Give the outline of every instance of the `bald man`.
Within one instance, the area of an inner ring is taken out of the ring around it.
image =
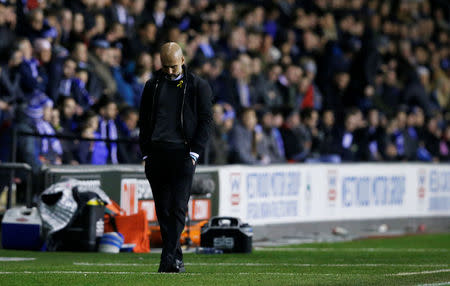
[[[202,153],[209,137],[212,119],[212,93],[209,84],[203,79],[189,72],[184,64],[185,60],[180,46],[172,41],[163,45],[160,52],[162,67],[145,85],[141,99],[139,124],[140,128],[139,143],[145,162],[145,172],[152,189],[158,221],[160,226],[163,243],[163,249],[158,272],[180,273],[185,271],[180,243],[180,236],[184,228],[188,202],[194,173],[197,160]]]

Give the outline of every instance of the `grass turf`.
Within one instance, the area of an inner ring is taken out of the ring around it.
[[[227,254],[219,255],[185,254],[186,274],[156,274],[160,255],[155,253],[145,254],[122,253],[118,254],[83,253],[50,253],[23,251],[0,250],[0,281],[0,285],[185,285],[403,285],[415,285],[437,283],[433,285],[450,285],[450,234],[433,234],[380,239],[359,240],[350,242],[306,244],[257,250],[250,254]],[[36,259],[32,261],[1,261],[5,257],[31,257]]]

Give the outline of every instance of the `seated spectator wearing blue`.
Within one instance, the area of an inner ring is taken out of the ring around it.
[[[88,61],[88,54],[87,45],[83,42],[76,42],[73,46],[71,53],[71,58],[76,61],[77,65],[77,73],[81,70],[88,72],[87,80],[82,80],[84,83],[89,94],[91,98],[95,101],[100,98],[103,91],[102,83],[100,79],[94,71],[94,67],[91,66]],[[81,76],[76,75],[77,78],[81,79]]]
[[[53,101],[48,98],[45,94],[36,92],[30,101],[26,112],[29,117],[33,119],[35,128],[38,134],[43,135],[55,135],[55,131],[51,124],[50,124],[53,106]],[[38,141],[40,142],[36,150],[35,156],[37,156],[42,164],[62,164],[62,159],[63,151],[61,143],[57,138],[47,137],[43,137]]]
[[[198,60],[203,61],[211,59],[215,57],[215,52],[211,44],[210,43],[209,38],[205,35],[203,36],[199,36],[198,38],[199,44],[195,57]]]
[[[39,63],[37,59],[33,57],[33,49],[29,40],[25,38],[23,38],[18,41],[18,47],[21,52],[23,56],[23,60],[19,66],[20,80],[20,84],[26,96],[31,96],[35,89],[37,89],[39,82],[43,80],[39,77],[39,73],[38,69]]]
[[[54,71],[54,66],[58,63],[52,53],[52,46],[50,42],[46,39],[40,38],[34,39],[33,45],[35,57],[38,62],[37,70],[38,68],[38,83],[37,88],[44,93],[49,94],[50,81],[50,77],[56,75],[51,71]]]
[[[117,140],[118,138],[118,129],[115,122],[118,112],[117,104],[113,99],[107,96],[103,96],[99,101],[97,106],[99,115],[99,127],[98,131],[100,135],[100,138],[104,139]],[[108,150],[107,164],[119,164],[118,155],[118,150],[117,143],[111,142],[105,142]]]
[[[78,151],[77,158],[80,164],[87,164],[102,165],[107,164],[108,158],[108,149],[105,142],[101,141],[89,141],[81,140]],[[81,125],[81,137],[87,139],[99,139],[102,137],[98,131],[99,119],[98,114],[90,110],[84,114]]]
[[[117,87],[118,100],[125,102],[128,106],[134,106],[135,102],[135,94],[131,85],[129,82],[127,82],[124,76],[124,72],[121,66],[122,58],[122,52],[123,46],[120,42],[116,42],[111,46],[110,51],[111,55],[111,60],[109,63],[111,72],[116,83]]]
[[[87,67],[79,66],[78,68],[75,61],[71,58],[67,58],[64,62],[63,71],[63,76],[59,84],[58,89],[59,97],[70,97],[74,98],[78,105],[82,107],[84,111],[85,110],[92,106],[94,102],[86,89],[86,84],[88,80],[88,74]]]

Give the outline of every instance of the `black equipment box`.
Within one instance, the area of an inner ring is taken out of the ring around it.
[[[79,193],[75,191],[73,192],[75,200],[79,203],[78,209],[74,216],[73,220],[67,227],[53,235],[54,249],[51,250],[66,251],[85,251],[90,252],[97,251],[98,243],[104,232],[104,206],[102,202],[97,199],[97,195],[91,192]]]
[[[223,250],[226,253],[251,253],[252,249],[252,245],[253,229],[249,224],[240,222],[240,219],[233,217],[212,217],[209,222],[202,227],[200,243],[201,247],[212,247]]]

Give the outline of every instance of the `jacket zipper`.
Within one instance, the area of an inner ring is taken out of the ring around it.
[[[152,100],[152,114],[150,120],[151,127],[154,127],[152,126],[154,123],[155,109],[155,103],[157,94],[157,90],[159,83],[159,77],[156,81],[155,88]]]
[[[187,87],[187,82],[188,82],[187,78],[187,74],[185,72],[186,82],[184,88],[182,99],[181,110],[180,118],[181,122],[181,128],[184,141],[184,145],[185,143],[187,146],[187,142],[184,129],[184,104]]]

